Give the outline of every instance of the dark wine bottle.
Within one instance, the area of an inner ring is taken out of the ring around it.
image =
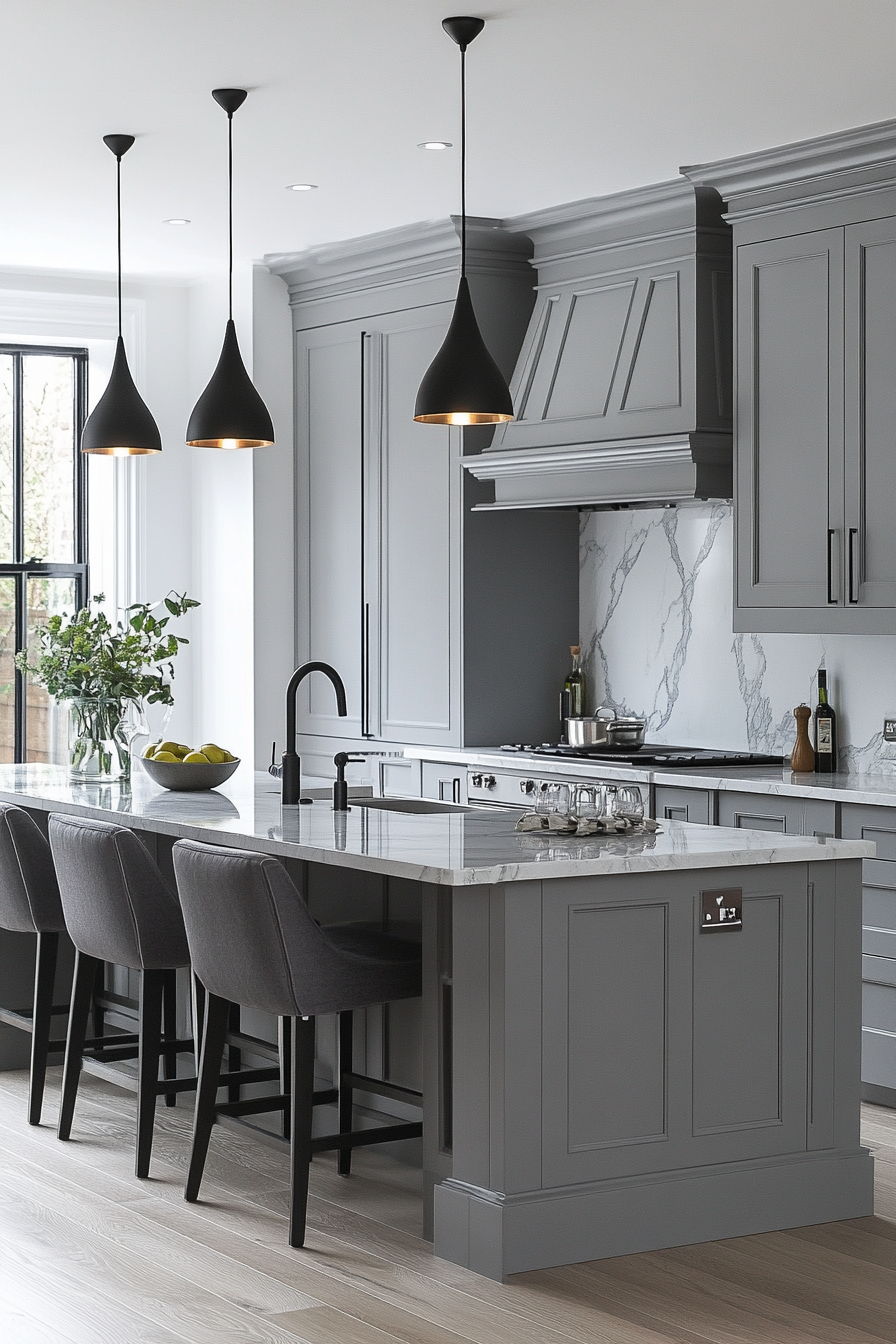
[[[815,771],[821,773],[832,773],[838,769],[836,714],[828,699],[826,669],[820,668],[817,675],[818,681],[818,703],[814,712],[815,748]]]

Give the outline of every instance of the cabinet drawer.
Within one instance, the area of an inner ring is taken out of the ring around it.
[[[896,890],[867,885],[867,880],[863,886],[863,926],[867,929],[880,929],[896,933]]]
[[[892,863],[892,885],[896,889],[896,809],[864,805],[844,803],[841,810],[841,833],[843,838],[872,840],[877,846],[876,860],[865,860],[866,880],[870,873],[869,864],[877,865],[887,860]],[[880,869],[882,876],[886,870]]]
[[[421,797],[420,762],[415,760],[401,760],[397,761],[381,760],[379,764],[379,795],[384,798],[395,797]]]
[[[885,956],[865,954],[862,959],[862,971],[863,981],[896,988],[896,959]],[[896,1031],[896,1016],[894,1016],[893,1030]],[[894,1001],[893,1010],[896,1015],[896,1001]]]
[[[452,763],[422,762],[422,797],[454,803],[466,803],[466,782],[467,774],[466,767]]]
[[[658,785],[655,790],[655,815],[658,820],[670,820],[694,822],[707,825],[714,824],[715,814],[715,793],[704,790]]]
[[[722,826],[800,835],[832,836],[836,834],[836,804],[825,800],[796,798],[757,794],[722,791],[719,795],[718,808],[718,824]]]
[[[896,1089],[896,1035],[863,1028],[862,1039],[862,1065],[861,1074],[862,1082],[890,1089]]]
[[[896,986],[865,981],[862,988],[862,1001],[863,1005],[862,1016],[863,1027],[892,1034],[896,1037]]]

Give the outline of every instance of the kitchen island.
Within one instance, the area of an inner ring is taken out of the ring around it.
[[[0,798],[28,808],[38,819],[55,810],[116,819],[145,836],[163,864],[181,835],[278,855],[327,917],[379,908],[385,921],[418,913],[423,935],[422,1079],[425,1102],[424,1160],[436,1254],[498,1279],[516,1271],[872,1213],[872,1162],[859,1143],[861,859],[874,853],[873,845],[666,822],[659,833],[575,838],[516,833],[514,813],[456,809],[425,813],[403,810],[401,800],[353,800],[348,814],[334,814],[327,800],[282,810],[274,782],[264,775],[234,780],[215,794],[164,794],[139,773],[130,792],[107,786],[73,786],[53,766],[0,767]],[[727,926],[702,931],[708,910],[739,911]]]

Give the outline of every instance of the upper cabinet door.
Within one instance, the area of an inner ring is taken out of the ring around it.
[[[737,575],[737,607],[797,612],[826,609],[843,603],[844,548],[842,480],[843,424],[843,230],[829,229],[741,246],[737,250]],[[735,629],[788,628],[750,620],[738,625],[735,612]]]
[[[342,323],[295,334],[296,378],[296,569],[298,661],[323,660],[336,667],[346,686],[348,718],[338,718],[333,690],[326,678],[314,674],[299,687],[297,721],[299,733],[357,737],[361,731],[362,606],[361,591],[361,538],[362,534],[361,471],[362,438],[360,380],[363,335],[359,323]]]
[[[893,522],[893,502],[896,498],[896,219],[886,218],[848,227],[845,233],[846,352],[845,479],[846,503],[846,554],[845,599],[848,605],[892,609],[896,604],[896,529]]]
[[[369,653],[372,670],[373,732],[383,740],[438,743],[459,739],[461,638],[459,611],[460,481],[459,450],[445,427],[415,423],[413,415],[418,386],[444,338],[453,308],[442,302],[376,319],[377,381],[370,380],[371,421],[376,424],[368,497],[368,583],[379,597]]]

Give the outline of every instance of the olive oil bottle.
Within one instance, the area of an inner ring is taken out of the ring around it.
[[[580,667],[581,645],[570,646],[572,666],[565,680],[560,702],[561,735],[565,735],[565,719],[576,718],[585,716],[586,690],[586,680],[584,672]]]
[[[817,673],[818,685],[818,703],[814,712],[815,748],[815,770],[819,773],[833,773],[838,769],[836,714],[828,699],[826,668],[820,668]]]

